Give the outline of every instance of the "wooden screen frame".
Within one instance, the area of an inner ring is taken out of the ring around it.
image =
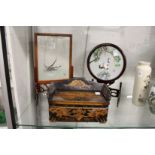
[[[70,43],[69,48],[70,48],[69,51],[69,79],[73,77],[73,73],[72,60],[72,34],[66,34],[50,33],[35,33],[34,36],[34,72],[35,82],[38,84],[48,84],[52,82],[56,82],[66,80],[66,79],[50,80],[40,80],[39,82],[38,71],[38,46],[37,37],[40,36],[56,36],[65,37],[69,37],[70,40],[69,45]]]
[[[89,54],[87,58],[87,67],[89,72],[92,76],[93,77],[98,81],[96,82],[108,84],[113,84],[115,80],[116,80],[121,77],[124,72],[126,68],[126,64],[127,64],[125,55],[124,54],[122,49],[116,45],[111,43],[104,43],[100,44],[94,47]],[[95,50],[101,47],[102,47],[105,46],[110,46],[116,49],[120,52],[123,59],[123,63],[124,61],[123,65],[124,65],[119,75],[116,77],[112,79],[108,80],[104,80],[100,79],[94,75],[94,74],[91,69],[90,66],[90,61],[89,61],[91,57]]]

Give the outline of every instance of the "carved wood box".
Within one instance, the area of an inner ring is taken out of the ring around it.
[[[50,85],[48,93],[49,111],[49,120],[52,122],[58,121],[65,122],[63,121],[70,122],[101,122],[103,123],[107,121],[108,109],[110,98],[110,93],[107,86],[102,84],[100,84],[93,82],[89,82],[81,78],[74,78],[70,80],[64,80],[66,81],[54,83]],[[102,94],[106,92],[105,96]],[[105,92],[100,92],[103,91]]]

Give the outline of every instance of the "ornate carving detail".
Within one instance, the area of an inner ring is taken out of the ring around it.
[[[49,109],[50,121],[54,122],[52,121],[68,121],[73,122],[71,121],[80,122],[85,122],[89,121],[90,123],[90,121],[95,122],[100,122],[105,123],[107,120],[108,109],[104,108],[73,108],[57,107],[52,107]]]
[[[84,82],[85,81],[79,80],[74,80],[69,83],[64,86],[67,86],[72,87],[85,88],[89,88],[91,87]]]

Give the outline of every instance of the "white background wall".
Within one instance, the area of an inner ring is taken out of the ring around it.
[[[150,114],[148,107],[149,106],[140,108],[132,105],[131,99],[127,99],[127,96],[132,94],[134,79],[135,68],[139,60],[149,61],[152,63],[153,73],[154,75],[155,62],[154,64],[155,54],[155,27],[129,27],[125,26],[121,27],[117,26],[104,27],[104,26],[100,27],[94,26],[96,27],[73,27],[34,27],[32,32],[53,33],[69,33],[73,34],[73,56],[74,76],[80,76],[84,77],[89,80],[93,79],[92,78],[89,73],[86,66],[86,60],[89,53],[95,46],[101,43],[105,43],[109,42],[118,45],[123,51],[126,56],[127,60],[127,67],[125,72],[123,76],[118,80],[117,79],[116,83],[112,86],[117,88],[121,80],[123,83],[122,93],[122,97],[119,108],[116,108],[116,101],[117,100],[113,99],[110,106],[107,126],[149,126],[153,125],[155,120],[155,116]],[[48,114],[46,111],[48,107],[48,103],[46,97],[42,96],[42,99],[40,105],[40,114],[39,118],[41,124],[48,124]],[[75,126],[88,126],[93,124],[79,123]]]
[[[146,27],[140,26],[135,27],[120,26],[122,27],[117,26],[103,27],[105,26],[100,27],[98,26],[92,27],[94,26],[88,27],[73,27],[75,26],[61,27],[57,26],[51,27],[43,27],[39,26],[41,27],[34,27],[33,29],[33,33],[35,32],[58,33],[69,33],[73,34],[73,63],[75,70],[75,76],[83,76],[83,75],[84,66],[86,71],[86,61],[82,59],[84,59],[88,57],[84,57],[86,51],[86,56],[88,55],[92,48],[96,46],[98,44],[108,42],[113,43],[119,46],[124,52],[127,58],[128,62],[128,67],[133,68],[134,68],[139,60],[144,60],[153,62],[155,55],[154,57],[155,37],[155,27]],[[88,36],[87,44],[86,45],[86,40]],[[151,64],[154,66],[155,68],[155,64]],[[86,73],[85,76],[89,76]],[[133,56],[134,54],[134,58],[133,60]]]
[[[39,26],[41,27],[34,27],[33,30],[33,34],[34,32],[57,33],[69,33],[73,34],[73,60],[74,72],[74,76],[83,76],[88,79],[91,80],[92,78],[87,69],[86,60],[89,53],[95,46],[101,43],[108,43],[106,42],[112,43],[117,45],[123,50],[125,55],[126,55],[127,61],[127,67],[124,76],[125,78],[127,75],[127,78],[131,77],[129,81],[129,78],[128,80],[124,79],[125,84],[127,89],[125,91],[125,95],[128,95],[132,93],[133,82],[133,78],[135,70],[135,68],[139,60],[149,61],[152,63],[152,67],[155,68],[155,63],[153,63],[155,59],[155,27],[145,27],[141,26],[135,27],[122,26],[124,27],[114,26],[105,27],[103,26],[97,27],[99,26],[92,27],[94,26],[88,27],[72,27],[74,26],[66,27],[43,27]],[[153,69],[153,73],[154,75],[154,71]]]
[[[32,31],[32,27],[7,27],[7,34],[8,52],[12,53],[11,59],[12,57],[12,64],[11,64],[13,68],[12,72],[14,79],[13,81],[14,89],[13,93],[15,98],[14,103],[16,107],[18,119],[18,123],[25,123],[31,121],[34,125],[36,117],[35,116],[35,112],[34,91],[33,62],[33,56]],[[27,117],[23,117],[24,114],[27,113]]]
[[[123,94],[126,95],[130,95],[132,92],[133,85],[133,81],[135,70],[135,68],[139,60],[141,60],[148,61],[152,63],[152,68],[155,68],[155,62],[154,64],[155,56],[155,27],[144,27],[140,26],[142,27],[90,27],[90,29],[88,35],[88,44],[86,52],[87,54],[85,55],[88,55],[92,48],[98,44],[108,42],[118,45],[124,52],[126,56],[127,60],[127,66],[125,74],[118,81],[123,81]],[[85,65],[85,72],[84,76],[88,78],[88,79],[92,79],[86,67],[86,62]],[[153,73],[154,75],[154,71],[153,69]],[[117,81],[116,83],[115,85],[117,85]]]
[[[155,122],[155,116],[150,115],[149,110],[146,108],[141,109],[142,111],[138,112],[139,107],[132,107],[131,101],[126,100],[126,95],[132,95],[135,68],[139,60],[149,61],[152,63],[153,73],[154,77],[155,59],[155,27],[128,27],[126,26],[122,27],[116,26],[118,27],[103,27],[105,26],[99,27],[77,27],[70,26],[58,27],[57,26],[51,27],[43,27],[39,26],[37,27],[32,27],[32,32],[30,27],[10,27],[11,37],[11,42],[14,62],[18,96],[19,98],[19,108],[20,114],[23,114],[25,116],[23,121],[27,122],[34,119],[35,115],[33,87],[33,72],[32,49],[32,43],[33,37],[35,32],[48,33],[71,33],[73,36],[73,47],[72,58],[74,69],[74,76],[84,77],[89,80],[92,78],[88,72],[86,65],[86,60],[88,55],[92,48],[98,44],[107,42],[115,44],[119,46],[124,52],[126,56],[127,60],[127,67],[125,72],[123,76],[117,81],[113,87],[118,87],[119,81],[123,81],[122,101],[119,108],[117,110],[115,106],[115,101],[111,103],[111,108],[109,116],[109,122],[113,123],[120,122],[119,126],[121,123],[134,124],[138,126],[145,125],[148,121],[150,124]],[[40,114],[39,119],[48,122],[48,105],[46,97],[42,97],[41,101],[40,110]],[[141,121],[145,119],[138,114],[146,116],[145,121]],[[28,111],[28,114],[23,112]],[[28,108],[30,104],[31,108]],[[26,110],[27,108],[32,110]],[[131,118],[131,115],[135,117]]]

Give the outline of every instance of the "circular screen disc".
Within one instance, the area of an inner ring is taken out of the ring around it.
[[[124,55],[121,49],[117,46],[113,44],[109,43],[103,43],[105,44],[101,44],[95,47],[90,53],[87,60],[87,66],[90,73],[98,82],[108,83],[112,83],[122,75],[125,70],[126,66],[126,60]]]

